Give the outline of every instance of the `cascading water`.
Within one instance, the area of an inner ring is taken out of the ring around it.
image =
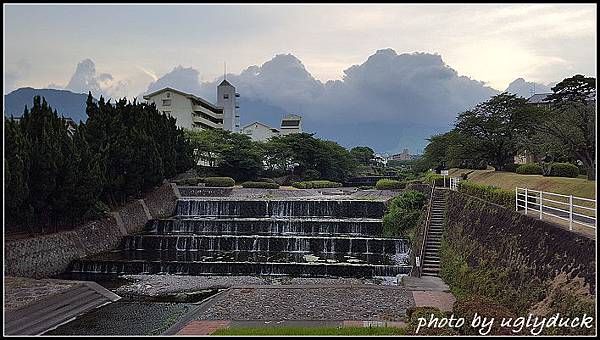
[[[85,274],[164,273],[187,275],[219,274],[224,275],[250,275],[260,273],[274,275],[366,277],[375,276],[391,276],[409,272],[408,257],[410,246],[408,240],[376,237],[382,233],[382,218],[385,206],[382,201],[365,200],[301,199],[273,200],[214,198],[188,198],[178,199],[175,217],[151,220],[146,225],[144,234],[124,237],[119,250],[74,261],[70,272],[84,276]]]

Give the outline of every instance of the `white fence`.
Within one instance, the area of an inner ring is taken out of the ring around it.
[[[450,179],[450,189],[453,190],[457,191],[458,190],[458,186],[460,181],[460,177],[453,177],[451,178]]]
[[[515,192],[515,203],[517,211],[522,211],[527,215],[534,215],[542,220],[546,216],[550,216],[564,221],[568,221],[570,230],[573,230],[573,224],[578,224],[587,227],[595,229],[597,224],[596,213],[596,200],[578,197],[571,195],[565,195],[516,187]]]

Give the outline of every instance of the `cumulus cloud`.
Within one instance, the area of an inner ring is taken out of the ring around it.
[[[85,59],[79,63],[73,75],[68,83],[64,88],[73,92],[80,93],[87,93],[91,91],[93,96],[97,98],[103,96],[106,98],[120,98],[127,95],[128,87],[128,82],[115,79],[111,74],[105,73],[97,74],[95,64],[91,59]],[[51,84],[51,86],[57,87],[59,85]]]
[[[346,69],[342,79],[323,83],[315,79],[298,58],[290,54],[280,54],[260,66],[254,65],[247,68],[238,75],[228,73],[227,78],[241,94],[244,105],[240,110],[243,122],[249,122],[244,115],[265,118],[265,111],[274,116],[270,123],[276,122],[284,112],[300,113],[304,118],[304,125],[309,131],[316,132],[322,137],[338,140],[351,147],[354,142],[360,143],[368,141],[383,151],[401,150],[402,145],[418,150],[422,149],[432,132],[442,131],[453,123],[457,113],[470,108],[500,92],[480,82],[460,75],[445,63],[439,54],[411,53],[397,54],[393,49],[383,49],[376,52],[360,65],[354,65]],[[149,85],[147,93],[167,86],[198,95],[210,101],[215,101],[216,88],[222,77],[210,82],[201,83],[199,70],[179,66]],[[360,137],[356,134],[362,134],[365,138]],[[381,134],[383,128],[387,133]]]
[[[552,92],[551,85],[546,85],[539,83],[534,82],[530,82],[524,81],[526,80],[522,78],[518,78],[511,82],[505,91],[510,93],[515,94],[521,97],[527,98],[531,97],[534,93],[545,93]]]

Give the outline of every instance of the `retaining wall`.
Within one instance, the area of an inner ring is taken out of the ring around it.
[[[448,283],[466,294],[486,295],[498,301],[542,314],[553,312],[565,313],[565,307],[573,312],[591,307],[590,302],[595,299],[596,254],[595,241],[589,237],[534,218],[466,194],[454,191],[449,191],[444,241],[442,245],[442,276]]]
[[[89,222],[72,230],[24,239],[6,241],[4,254],[5,268],[4,276],[17,276],[37,278],[43,278],[61,274],[73,260],[117,248],[123,236],[142,231],[146,223],[150,219],[172,214],[175,208],[177,194],[168,182],[146,195],[145,199],[133,200],[116,211],[112,212],[110,217],[99,220]]]

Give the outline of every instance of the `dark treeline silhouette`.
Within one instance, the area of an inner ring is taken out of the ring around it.
[[[182,130],[176,127],[175,119],[159,112],[154,105],[132,102],[122,99],[113,103],[102,98],[96,103],[89,93],[86,112],[89,118],[86,123],[82,122],[70,131],[65,119],[49,106],[44,98],[35,97],[31,109],[26,108],[21,119],[5,119],[5,219],[7,229],[15,231],[44,232],[68,228],[88,219],[103,216],[111,208],[125,203],[129,197],[138,197],[161,183],[165,179],[193,167],[192,152]]]

